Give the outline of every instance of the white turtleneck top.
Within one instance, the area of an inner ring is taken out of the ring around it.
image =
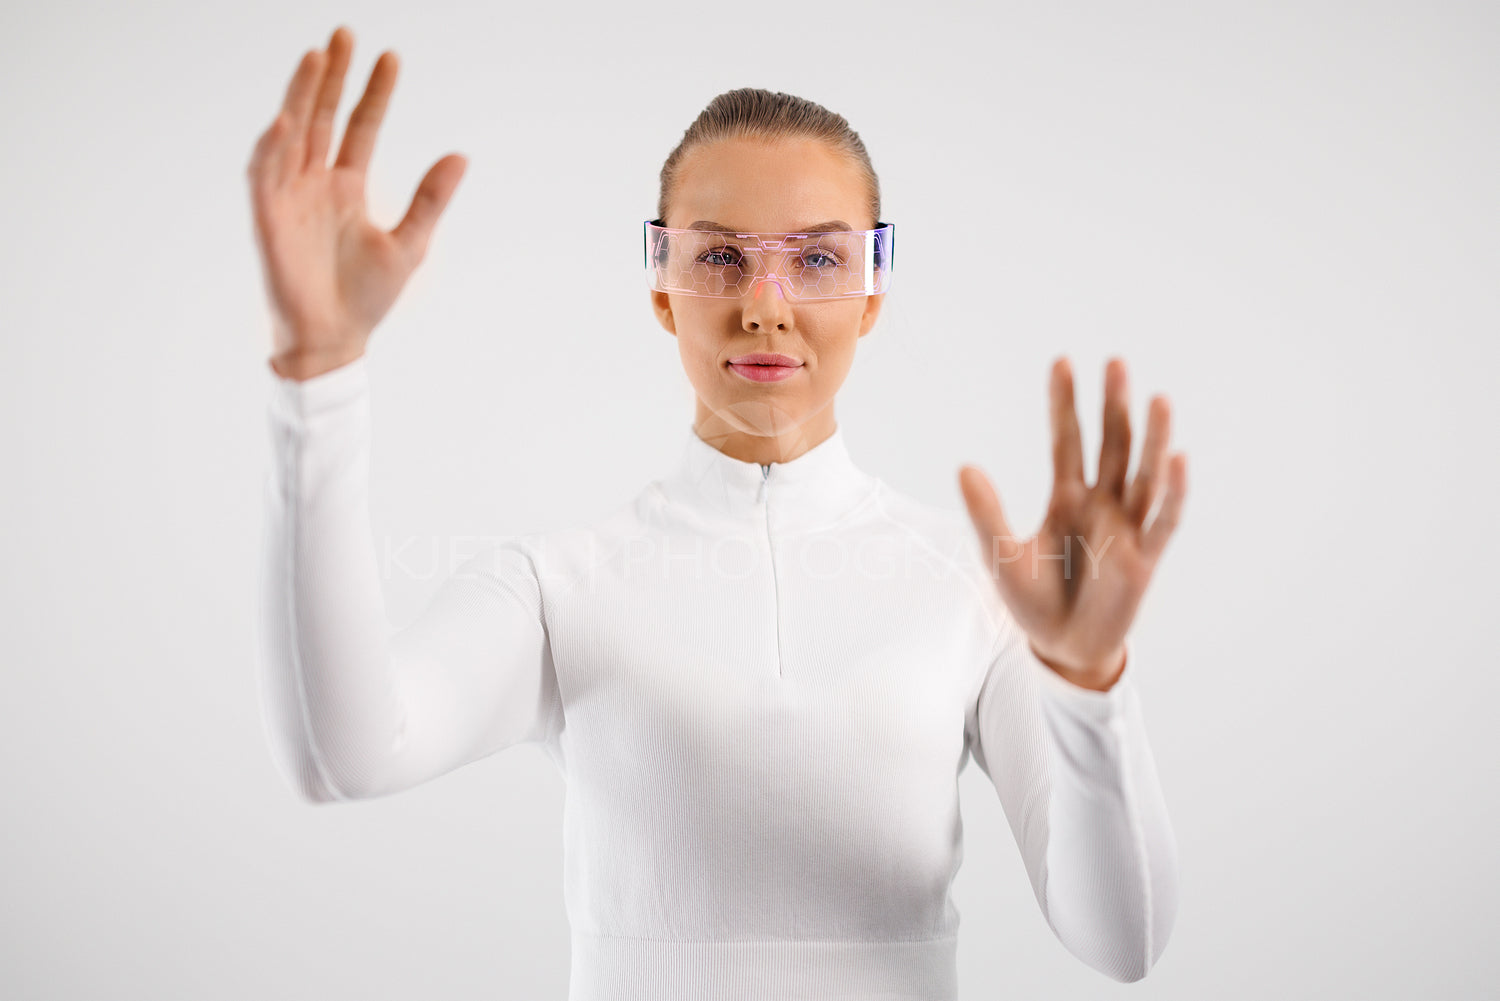
[[[954,999],[959,914],[949,895],[963,853],[958,778],[971,755],[996,789],[1043,915],[1061,944],[1087,965],[1122,983],[1143,978],[1165,948],[1177,908],[1176,846],[1142,719],[1133,650],[1121,678],[1104,693],[1072,685],[1038,661],[999,596],[967,514],[923,505],[863,471],[852,461],[841,430],[791,461],[764,465],[732,459],[688,431],[678,462],[626,504],[581,528],[502,537],[457,568],[414,621],[397,630],[387,622],[369,514],[370,391],[365,358],[300,383],[271,374],[272,467],[267,478],[259,677],[268,736],[281,774],[311,803],[391,795],[517,744],[536,742],[565,776],[565,902],[572,932],[569,1001],[728,999]]]

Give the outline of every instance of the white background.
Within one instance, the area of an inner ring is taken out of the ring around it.
[[[316,808],[296,799],[271,765],[254,683],[257,546],[267,459],[268,327],[243,170],[302,53],[345,22],[356,43],[334,144],[380,50],[395,48],[403,63],[369,178],[372,217],[393,227],[428,165],[455,150],[471,163],[418,272],[372,340],[375,545],[395,554],[384,579],[392,622],[406,622],[475,539],[580,524],[626,500],[675,460],[693,410],[673,339],[654,322],[641,272],[641,220],[654,216],[660,163],[713,95],[746,84],[803,95],[847,116],[869,146],[899,238],[894,287],[837,403],[855,462],[913,495],[961,511],[956,469],[971,460],[990,472],[1019,532],[1036,527],[1050,480],[1045,371],[1060,352],[1073,358],[1093,474],[1106,357],[1127,358],[1138,447],[1148,394],[1167,392],[1190,467],[1186,511],[1132,631],[1150,737],[1180,845],[1182,904],[1170,946],[1134,996],[1170,998],[1469,998],[1496,979],[1496,646],[1480,621],[1495,605],[1500,13],[1484,3],[886,5],[473,5],[432,3],[8,4],[0,14],[1,331],[4,613],[0,702],[0,996],[8,998],[564,998],[569,948],[561,895],[561,778],[537,747],[516,748],[387,800]],[[963,998],[1115,998],[1121,988],[1064,951],[1043,922],[992,787],[972,765],[962,777],[967,856],[958,880]]]

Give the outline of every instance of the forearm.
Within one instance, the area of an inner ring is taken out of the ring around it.
[[[282,771],[304,797],[317,801],[362,797],[374,791],[382,781],[381,768],[397,747],[405,717],[390,663],[390,634],[372,539],[368,500],[370,437],[367,376],[361,360],[301,383],[273,377],[270,425],[272,436],[271,466],[266,482],[260,589],[262,614],[259,674],[268,735]]]
[[[1164,949],[1175,919],[1178,892],[1177,849],[1128,661],[1118,681],[1107,691],[1087,690],[1056,675],[1040,660],[1034,661],[1049,747],[1050,799],[1043,904],[1048,923],[1068,950],[1093,968],[1127,983],[1144,977]]]

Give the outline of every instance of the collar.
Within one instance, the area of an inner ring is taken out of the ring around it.
[[[735,459],[699,437],[690,423],[677,465],[659,482],[668,502],[735,521],[760,521],[764,505],[767,528],[778,533],[811,530],[828,526],[850,513],[873,493],[879,481],[856,466],[848,452],[840,425],[828,438],[790,461],[763,464]]]

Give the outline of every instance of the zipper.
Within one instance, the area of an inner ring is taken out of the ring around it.
[[[780,628],[779,589],[776,573],[774,550],[774,543],[769,524],[769,488],[770,464],[760,464],[763,476],[758,497],[758,501],[767,538],[773,588],[773,617],[775,621],[776,633],[777,670],[778,676],[782,675]]]

